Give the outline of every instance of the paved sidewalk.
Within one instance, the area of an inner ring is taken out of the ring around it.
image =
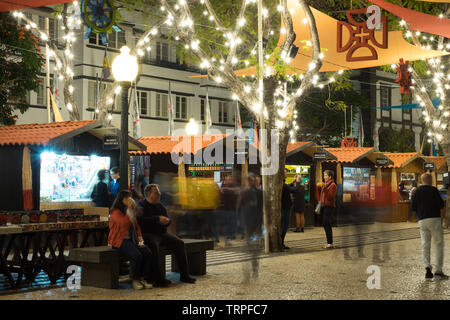
[[[250,265],[250,261],[236,262],[222,257],[223,263],[214,263],[214,258],[226,253],[242,255],[241,261],[247,254],[243,247],[238,247],[213,250],[208,258],[208,274],[199,278],[195,285],[178,282],[178,274],[169,273],[168,278],[175,282],[168,288],[156,288],[138,291],[132,290],[129,281],[121,282],[121,289],[113,290],[83,287],[78,292],[73,292],[64,287],[2,295],[0,299],[29,299],[33,300],[50,299],[109,299],[192,300],[216,299],[221,300],[246,299],[385,299],[450,299],[450,280],[424,280],[425,273],[421,261],[421,249],[416,222],[403,224],[378,224],[356,227],[351,226],[334,228],[336,238],[348,238],[360,239],[359,234],[379,238],[380,242],[372,244],[366,243],[361,251],[357,243],[349,243],[348,246],[330,250],[323,250],[315,247],[309,250],[304,250],[299,243],[310,241],[322,244],[323,232],[320,228],[310,229],[303,234],[289,232],[286,243],[294,248],[286,252],[267,255],[261,254],[259,273],[257,278],[248,278],[246,272]],[[381,273],[381,289],[368,290],[366,282],[369,276],[366,271],[371,264],[379,266]],[[450,273],[450,267],[445,263],[443,272]],[[450,235],[446,229],[445,239],[447,243],[450,239]],[[447,245],[445,252],[448,261],[450,253]],[[408,239],[394,239],[399,234]],[[385,239],[379,235],[386,235]]]

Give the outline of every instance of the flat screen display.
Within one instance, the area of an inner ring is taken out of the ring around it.
[[[98,181],[97,175],[98,171],[104,169],[109,170],[110,166],[110,157],[88,156],[76,156],[64,154],[57,154],[49,152],[42,152],[40,158],[41,163],[40,182],[40,203],[61,202],[91,201],[90,197],[94,186]]]

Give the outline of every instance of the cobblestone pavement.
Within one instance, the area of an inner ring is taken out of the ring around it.
[[[132,290],[129,281],[121,281],[121,289],[113,290],[83,287],[76,292],[63,287],[4,294],[0,294],[0,299],[29,299],[33,300],[52,299],[118,299],[122,300],[135,299],[170,300],[178,299],[182,300],[189,299],[197,300],[210,299],[226,300],[241,299],[385,299],[450,299],[450,280],[424,280],[425,273],[421,261],[420,239],[416,223],[376,224],[364,226],[339,227],[333,230],[338,248],[330,250],[324,250],[320,248],[324,240],[322,228],[307,229],[304,234],[289,232],[285,242],[293,248],[286,252],[260,256],[258,278],[249,277],[250,255],[236,241],[231,248],[213,250],[208,256],[208,264],[207,275],[198,277],[195,285],[178,282],[178,273],[168,273],[168,278],[174,282],[170,287],[136,291]],[[367,280],[370,275],[366,271],[371,264],[379,266],[381,273],[381,289],[367,289]],[[446,261],[450,260],[450,252],[448,244],[445,251]],[[450,273],[447,261],[444,265],[444,272]],[[445,239],[447,243],[450,239],[450,233],[446,230]]]

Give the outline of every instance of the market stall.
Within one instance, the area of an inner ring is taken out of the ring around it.
[[[298,173],[302,178],[301,184],[305,187],[305,226],[313,226],[319,223],[314,213],[315,204],[314,193],[316,174],[316,168],[325,160],[336,160],[336,157],[313,142],[306,142],[300,142],[288,143],[286,153],[285,169],[287,173],[286,183],[291,184],[294,178]],[[295,215],[292,214],[290,224],[291,227],[295,226]]]
[[[374,148],[366,147],[344,147],[340,148],[325,148],[325,150],[336,156],[337,160],[328,160],[323,162],[321,171],[327,170],[331,170],[335,173],[337,188],[337,225],[368,223],[374,222],[375,216],[381,211],[385,210],[386,205],[382,200],[383,189],[382,182],[381,169],[377,170],[376,165],[378,161],[388,164],[392,163],[385,155]]]
[[[118,164],[119,155],[118,144],[119,129],[111,127],[102,127],[101,121],[74,121],[39,124],[31,124],[0,127],[0,179],[4,182],[0,186],[0,273],[4,275],[12,287],[19,287],[23,281],[31,282],[39,272],[45,272],[52,283],[65,274],[67,262],[65,250],[74,247],[105,244],[108,227],[108,208],[94,208],[90,198],[94,184],[97,182],[97,172]],[[129,136],[129,150],[146,150],[144,146]]]

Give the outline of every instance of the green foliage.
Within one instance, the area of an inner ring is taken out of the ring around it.
[[[44,61],[37,44],[37,40],[32,33],[17,24],[16,20],[7,13],[0,13],[0,71],[0,100],[0,124],[11,125],[15,123],[17,116],[14,115],[14,109],[18,109],[22,114],[29,108],[29,104],[26,102],[27,92],[31,90],[37,91],[39,86],[39,81],[38,76]]]
[[[333,85],[328,87],[328,90],[317,90],[301,104],[297,105],[299,120],[299,139],[312,139],[317,143],[323,145],[338,146],[345,132],[345,123],[347,120],[347,135],[350,135],[351,125],[352,121],[358,121],[357,115],[360,109],[369,107],[369,101],[351,87],[351,82],[342,80],[342,86],[337,80]]]
[[[379,129],[379,150],[382,152],[415,152],[414,134],[411,130],[403,129],[399,131],[394,130],[391,128],[383,127]]]

